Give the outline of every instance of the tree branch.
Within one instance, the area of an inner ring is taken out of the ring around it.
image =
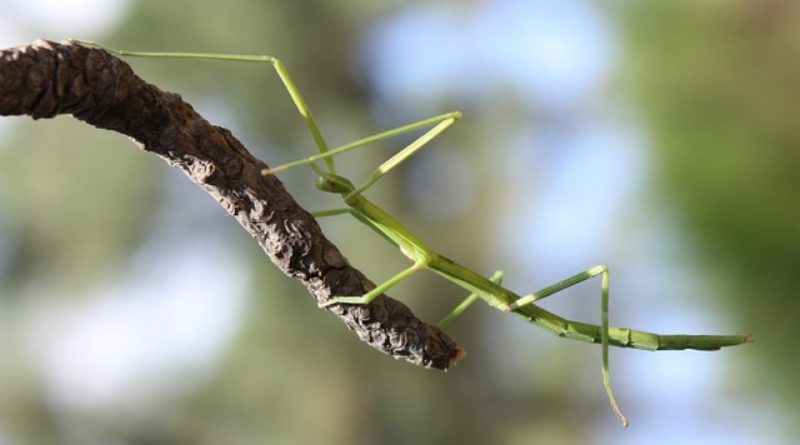
[[[323,236],[315,219],[297,204],[277,178],[259,174],[267,165],[253,156],[226,129],[211,125],[176,94],[164,92],[136,76],[128,64],[102,50],[84,47],[74,42],[58,43],[40,40],[29,45],[3,50],[0,54],[0,115],[28,115],[35,119],[51,118],[59,114],[69,114],[96,127],[115,131],[133,138],[144,150],[158,155],[170,165],[179,169],[215,199],[258,243],[277,267],[286,274],[300,281],[320,304],[334,295],[360,295],[375,287],[361,272],[351,266],[334,245]],[[437,328],[421,321],[402,303],[383,295],[367,306],[335,305],[329,309],[364,341],[382,352],[421,366],[445,370],[463,356],[463,350]]]

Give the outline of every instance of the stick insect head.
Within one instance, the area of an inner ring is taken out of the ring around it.
[[[353,191],[355,188],[351,181],[341,176],[331,173],[321,172],[315,183],[316,186],[319,190],[332,193],[343,194],[347,194]]]

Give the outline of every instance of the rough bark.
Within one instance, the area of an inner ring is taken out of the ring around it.
[[[334,245],[324,237],[315,219],[299,206],[275,176],[261,176],[260,171],[268,166],[248,152],[228,130],[210,124],[178,95],[162,91],[137,77],[128,64],[102,50],[84,47],[75,42],[58,43],[39,40],[29,45],[3,50],[0,54],[0,115],[28,115],[35,119],[50,118],[60,114],[69,114],[96,127],[115,131],[133,138],[144,150],[159,156],[170,165],[183,171],[190,179],[207,192],[255,239],[275,265],[286,274],[300,281],[320,304],[334,295],[359,295],[375,287],[361,272],[351,266]],[[421,366],[445,370],[463,356],[463,351],[445,334],[435,327],[421,321],[402,303],[383,295],[366,306],[336,305],[328,308],[364,341],[382,352]]]

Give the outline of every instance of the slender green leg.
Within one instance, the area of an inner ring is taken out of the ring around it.
[[[456,119],[460,118],[460,112],[451,112],[413,122],[406,125],[375,134],[332,149],[328,151],[267,169],[262,170],[263,175],[274,174],[301,165],[312,164],[317,161],[377,142],[437,124],[447,119],[451,118]]]
[[[365,294],[361,296],[336,296],[319,305],[320,309],[335,304],[349,304],[362,305],[367,304],[390,288],[423,269],[427,266],[428,260],[416,261],[415,264],[399,273],[385,282]]]
[[[607,272],[607,267],[603,265],[597,265],[577,274],[531,294],[526,295],[510,304],[506,311],[512,311],[520,307],[534,302],[543,299],[572,286],[596,276]]]
[[[602,369],[603,385],[605,389],[614,413],[626,428],[629,422],[620,409],[611,385],[611,380],[609,366],[609,328],[608,307],[610,280],[609,274],[607,268],[603,266],[601,282],[601,319]]]
[[[457,306],[448,314],[443,319],[437,323],[437,327],[441,328],[463,313],[468,308],[476,301],[480,298],[477,293],[471,293]],[[498,285],[502,284],[504,273],[498,270],[490,278],[491,281]]]
[[[610,281],[608,268],[604,265],[599,265],[590,268],[585,271],[568,278],[534,293],[524,296],[507,306],[507,310],[512,311],[525,305],[552,295],[560,291],[601,274],[601,330],[602,368],[603,384],[613,411],[626,428],[629,424],[617,403],[615,395],[611,387],[608,352],[609,346],[609,321],[608,317],[609,289]]]
[[[319,151],[322,153],[328,152],[328,146],[323,137],[319,128],[303,98],[290,75],[280,60],[273,57],[271,61],[280,78],[291,97],[295,105],[310,131]],[[324,158],[329,173],[336,173],[334,161],[332,157]],[[311,164],[311,168],[319,174],[320,171],[316,164]]]
[[[384,174],[403,162],[415,153],[426,144],[436,137],[456,122],[460,118],[461,114],[457,112],[443,120],[431,129],[386,161],[376,169],[366,182],[345,196],[345,201],[349,198],[360,194],[380,179]]]
[[[243,62],[270,63],[274,68],[311,133],[320,153],[328,152],[328,147],[315,120],[292,78],[280,59],[267,55],[250,55],[180,52],[162,52],[140,51],[121,50],[113,48],[91,41],[77,41],[81,44],[102,49],[112,54],[120,56],[190,59],[195,60],[221,60]],[[329,173],[335,173],[335,165],[332,157],[324,157]],[[311,167],[315,172],[320,173],[321,169],[312,162]]]
[[[201,60],[220,60],[246,62],[268,63],[272,64],[300,114],[306,123],[318,148],[320,155],[273,169],[266,169],[262,174],[268,174],[298,165],[308,164],[316,173],[321,174],[322,170],[314,163],[318,160],[325,160],[329,173],[335,173],[334,155],[366,144],[415,130],[439,122],[434,127],[383,164],[373,173],[366,183],[349,194],[350,197],[361,193],[379,179],[383,174],[402,162],[461,117],[460,112],[453,112],[419,121],[402,127],[362,139],[338,148],[336,153],[331,153],[312,114],[294,81],[279,58],[267,55],[254,55],[178,52],[160,52],[121,50],[90,41],[78,41],[84,45],[102,49],[118,56],[170,58]]]

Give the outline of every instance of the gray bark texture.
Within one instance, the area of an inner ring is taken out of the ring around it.
[[[228,130],[210,124],[178,95],[162,91],[137,77],[128,64],[100,49],[88,48],[71,41],[60,43],[40,40],[27,45],[3,50],[0,54],[0,115],[28,115],[34,119],[51,118],[60,114],[69,114],[96,127],[121,133],[134,139],[142,149],[158,156],[182,172],[209,194],[255,239],[275,265],[286,274],[300,281],[320,304],[333,295],[360,295],[375,287],[362,273],[351,266],[334,245],[324,237],[315,219],[297,204],[274,175],[264,177],[259,172],[268,166],[248,152]],[[384,353],[420,366],[446,370],[465,353],[448,336],[435,327],[421,321],[402,303],[383,295],[368,305],[335,305],[328,308],[365,342]]]

